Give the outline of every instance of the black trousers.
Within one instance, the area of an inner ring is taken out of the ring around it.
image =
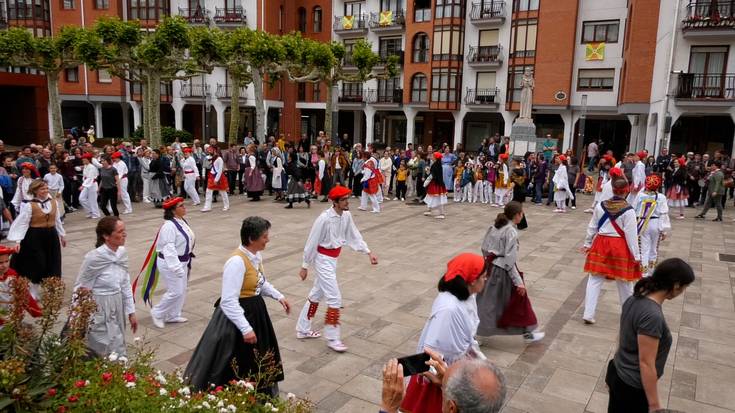
[[[228,170],[226,171],[225,172],[228,180],[229,190],[229,194],[234,194],[235,189],[236,187],[237,177],[238,171],[234,170]]]
[[[689,207],[693,207],[695,203],[699,202],[701,188],[699,185],[697,180],[690,181],[688,183],[688,189],[689,193],[688,204]]]
[[[352,185],[353,195],[357,197],[361,197],[362,192],[363,188],[361,180],[363,176],[362,172],[357,174],[355,174],[352,180]]]
[[[239,194],[244,194],[244,183],[243,179],[245,170],[245,168],[244,164],[240,164],[240,168],[237,172],[237,182],[238,186]]]
[[[140,179],[140,174],[137,170],[132,172],[128,172],[128,188],[127,186],[128,193],[132,202],[138,202],[139,197],[138,196],[139,192],[138,191],[138,182]]]
[[[396,198],[399,199],[404,199],[406,195],[407,190],[407,186],[406,181],[396,181]]]
[[[110,214],[107,208],[107,204],[109,200],[109,202],[114,216],[120,216],[117,207],[117,190],[116,186],[111,188],[104,188],[100,189],[100,207],[105,216],[109,216]]]
[[[608,367],[605,381],[609,388],[609,394],[608,413],[648,413],[648,402],[644,390],[630,386],[621,380],[617,373],[616,369],[612,360],[610,360]]]

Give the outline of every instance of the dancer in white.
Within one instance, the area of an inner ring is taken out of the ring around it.
[[[497,172],[497,177],[495,181],[495,203],[490,206],[502,207],[506,204],[508,199],[507,195],[511,189],[510,175],[507,163],[509,157],[507,153],[500,154],[498,163],[496,164]]]
[[[22,175],[17,180],[15,193],[11,201],[11,203],[15,209],[16,213],[19,213],[20,209],[22,203],[33,199],[33,195],[29,193],[29,189],[30,185],[38,175],[37,170],[33,164],[29,162],[25,162],[20,165]]]
[[[635,154],[636,161],[632,173],[631,189],[626,201],[632,205],[634,204],[637,196],[640,191],[644,190],[646,179],[645,164],[641,161],[647,158],[647,152],[643,151],[640,151]]]
[[[118,151],[112,154],[111,156],[113,163],[113,167],[117,170],[119,179],[119,194],[125,209],[124,208],[123,214],[128,214],[133,213],[131,201],[128,191],[128,168],[124,161],[121,159],[122,153]]]
[[[99,174],[98,168],[91,163],[92,157],[93,157],[91,153],[86,153],[82,155],[83,171],[83,176],[82,185],[80,188],[81,192],[79,198],[80,203],[87,212],[87,218],[91,218],[95,219],[100,218],[100,213],[97,200],[98,190],[98,186],[96,180]]]
[[[192,155],[192,148],[187,147],[183,149],[184,158],[181,163],[184,177],[184,188],[186,193],[192,200],[194,206],[200,205],[200,198],[196,188],[196,182],[199,178],[198,169],[195,160]]]
[[[181,323],[189,321],[181,315],[182,309],[184,304],[195,243],[195,235],[184,218],[186,211],[183,198],[178,197],[165,201],[163,205],[165,222],[159,230],[155,250],[157,252],[156,265],[161,277],[165,282],[167,290],[160,302],[152,308],[151,313],[153,324],[159,328],[164,328],[165,323]]]
[[[377,161],[371,155],[369,151],[362,152],[362,155],[364,160],[360,185],[362,185],[362,189],[359,210],[367,211],[368,201],[369,199],[372,206],[372,213],[380,213],[380,206],[378,198],[378,194],[381,193],[380,186],[382,182],[383,176],[377,168]]]
[[[208,178],[207,184],[207,188],[205,196],[205,205],[201,212],[207,212],[211,211],[213,192],[218,191],[222,198],[223,206],[223,211],[229,210],[229,201],[228,194],[229,186],[228,181],[224,173],[224,163],[222,159],[219,155],[218,151],[215,147],[211,146],[207,149],[211,157],[211,167]]]
[[[557,157],[556,160],[558,167],[552,179],[554,186],[554,200],[556,204],[556,208],[553,212],[565,213],[566,209],[565,203],[567,198],[572,199],[575,197],[569,187],[567,170],[566,166],[567,164],[567,160],[566,156],[562,154]]]
[[[58,172],[58,168],[56,164],[51,164],[49,167],[49,172],[42,178],[48,186],[50,195],[55,201],[62,220],[63,220],[65,211],[63,198],[61,197],[64,190],[64,181],[62,176]]]
[[[659,241],[665,239],[667,235],[671,230],[671,225],[669,215],[669,208],[666,196],[658,191],[661,185],[661,178],[654,174],[647,177],[645,183],[646,189],[638,194],[635,201],[634,206],[638,220],[638,231],[640,242],[641,266],[643,278],[651,275],[657,263],[657,258]]]
[[[313,266],[316,273],[316,279],[298,319],[296,329],[298,339],[318,338],[322,334],[312,329],[311,320],[315,315],[320,301],[324,298],[328,307],[325,320],[325,335],[328,341],[328,347],[337,352],[344,352],[348,347],[341,342],[339,322],[342,300],[336,276],[337,268],[337,260],[343,246],[348,246],[354,250],[368,255],[372,265],[378,264],[378,259],[369,249],[356,226],[349,211],[349,199],[351,192],[348,188],[338,185],[331,189],[328,196],[334,205],[322,213],[315,221],[305,245],[302,267],[299,274],[302,280],[306,280],[309,266]]]

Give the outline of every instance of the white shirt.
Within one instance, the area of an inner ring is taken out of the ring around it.
[[[362,171],[363,175],[361,181],[361,182],[365,182],[373,177],[373,170],[370,168],[375,168],[375,161],[373,158],[369,158],[363,165],[363,167]]]
[[[56,173],[48,173],[42,178],[46,182],[50,192],[57,194],[63,192],[64,188],[64,182],[63,178],[60,174]]]
[[[321,246],[328,249],[334,249],[348,246],[355,251],[369,254],[370,250],[361,235],[355,224],[349,211],[343,211],[340,216],[333,208],[329,208],[320,214],[314,223],[305,245],[304,250],[302,268],[308,268],[310,264],[313,264],[315,258],[318,253],[317,248]]]
[[[194,157],[190,156],[185,158],[181,162],[181,166],[184,173],[185,179],[195,179],[197,175],[197,167]]]
[[[644,212],[644,201],[649,200],[656,200],[656,205],[651,218],[659,220],[659,230],[664,233],[670,231],[671,229],[670,219],[668,215],[669,211],[667,200],[665,195],[660,193],[653,193],[646,191],[640,191],[636,197],[634,204],[634,208],[636,212],[636,216],[640,219],[645,219]]]
[[[627,245],[632,255],[636,261],[640,261],[640,254],[637,230],[637,222],[636,213],[632,208],[617,218],[616,223],[624,233]],[[597,234],[610,237],[621,237],[612,225],[610,218],[605,221],[598,231],[598,223],[604,214],[601,202],[595,208],[591,219],[588,225],[587,234],[584,244],[585,247],[591,247],[594,238]]]
[[[33,195],[29,194],[28,191],[29,187],[33,180],[32,178],[26,178],[22,176],[18,178],[16,190],[11,203],[15,208],[16,211],[19,211],[20,206],[23,201],[28,201],[33,199]]]
[[[446,362],[451,364],[467,355],[472,346],[474,333],[477,327],[475,318],[466,302],[461,301],[449,292],[439,292],[432,305],[431,314],[424,327],[418,343],[417,352],[423,352],[425,347],[429,347],[443,355]],[[474,299],[473,295],[468,300]]]
[[[99,174],[98,168],[93,164],[91,163],[84,166],[83,173],[83,177],[82,186],[86,188],[93,187],[91,186],[96,185],[96,180]]]
[[[646,176],[645,171],[645,165],[639,160],[635,165],[632,172],[632,179],[633,181],[631,191],[635,192],[639,191],[644,188]]]
[[[215,182],[219,182],[222,176],[224,168],[224,163],[221,157],[217,157],[217,159],[213,162],[212,162],[210,174],[214,174],[214,180]]]
[[[81,287],[89,289],[96,295],[111,295],[119,293],[122,295],[124,312],[127,315],[135,313],[135,309],[132,290],[129,275],[127,269],[127,253],[124,247],[118,247],[117,251],[112,251],[105,243],[103,245],[94,250],[90,251],[85,257],[74,287],[74,290]],[[95,262],[101,258],[110,263],[103,268],[91,270],[91,267],[95,267]]]
[[[382,173],[390,173],[392,170],[393,166],[393,162],[391,158],[389,157],[382,157],[379,162],[379,168]]]
[[[564,164],[560,164],[557,169],[554,175],[552,180],[555,186],[555,190],[569,190],[568,179],[567,169]]]
[[[321,159],[318,162],[318,176],[321,181],[323,179],[326,166],[326,164],[325,160]]]
[[[125,179],[127,179],[128,170],[127,166],[124,161],[120,160],[118,160],[114,162],[112,166],[117,170],[118,174],[120,180]]]
[[[598,147],[596,143],[591,141],[588,145],[587,152],[588,158],[592,158],[597,156],[598,154]]]
[[[18,215],[11,225],[8,235],[8,240],[20,243],[24,238],[29,227],[32,214],[31,202],[25,202],[21,203]],[[59,236],[66,236],[65,231],[61,219],[61,211],[57,210],[55,221],[55,227]],[[47,214],[51,212],[52,206],[55,202],[50,196],[45,203],[38,203],[43,212]]]
[[[223,270],[223,274],[220,307],[229,320],[233,322],[238,329],[243,335],[253,331],[253,330],[245,316],[242,308],[239,303],[239,297],[243,282],[246,269],[245,263],[241,257],[235,255],[229,258],[225,264]],[[259,270],[262,260],[260,252],[253,254],[241,245],[238,249],[245,254],[259,274],[258,286],[256,293],[273,299],[279,301],[285,297],[275,287],[266,280],[264,275]]]
[[[181,262],[178,257],[187,255],[193,251],[195,244],[195,234],[185,221],[177,218],[173,218],[182,228],[186,232],[189,239],[189,250],[186,249],[187,243],[185,238],[171,220],[166,220],[159,231],[158,238],[156,245],[156,251],[164,255],[163,259],[158,258],[158,264],[160,269],[170,271],[177,274],[181,277],[186,276],[188,262]]]

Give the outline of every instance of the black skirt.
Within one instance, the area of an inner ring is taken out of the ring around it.
[[[11,267],[19,274],[25,277],[34,283],[39,283],[44,279],[53,276],[61,276],[61,248],[58,233],[54,227],[48,228],[37,228],[29,227],[24,238],[20,244],[20,252],[12,256],[11,261]]]
[[[232,380],[256,381],[255,374],[265,367],[261,364],[265,361],[271,365],[267,368],[274,371],[269,383],[258,383],[258,389],[266,389],[284,378],[283,369],[276,336],[263,298],[259,295],[253,297],[241,298],[239,302],[244,311],[245,316],[257,337],[257,344],[248,344],[243,341],[243,335],[227,317],[219,306],[219,299],[215,304],[215,311],[196,348],[184,373],[185,378],[191,387],[197,390],[206,390],[212,383],[216,386],[226,384]],[[232,367],[233,359],[237,364],[237,372]]]

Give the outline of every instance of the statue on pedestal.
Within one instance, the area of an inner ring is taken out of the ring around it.
[[[531,113],[532,109],[533,91],[535,84],[531,69],[527,67],[524,72],[521,82],[520,110],[519,119],[528,120],[532,119]]]

